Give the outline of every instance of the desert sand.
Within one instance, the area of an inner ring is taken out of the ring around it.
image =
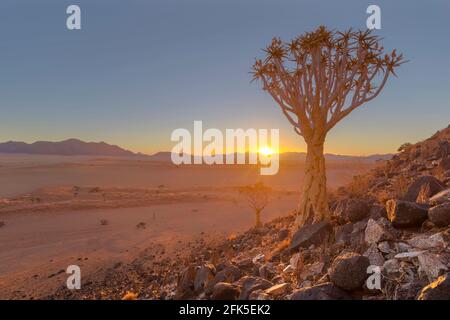
[[[148,248],[155,248],[163,256],[199,237],[221,238],[247,230],[254,224],[254,215],[235,187],[262,181],[273,189],[269,206],[265,209],[262,216],[263,222],[289,213],[296,207],[302,176],[302,163],[281,163],[279,175],[261,178],[257,167],[209,166],[185,166],[177,167],[169,163],[130,158],[108,158],[100,157],[0,155],[0,221],[4,223],[0,230],[0,298],[20,298],[25,299],[45,297],[65,284],[67,277],[65,270],[71,264],[80,265],[83,276],[102,271],[105,266],[128,262]],[[335,188],[349,181],[353,175],[369,169],[373,164],[332,164],[328,165],[329,188]]]

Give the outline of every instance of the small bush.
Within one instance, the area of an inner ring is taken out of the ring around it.
[[[357,175],[359,176],[354,176],[352,181],[347,185],[346,190],[351,197],[359,198],[364,196],[368,193],[371,182],[370,177],[361,175]]]
[[[109,221],[105,219],[102,219],[100,222],[101,225],[104,226],[108,225],[109,223]]]
[[[141,222],[137,224],[136,227],[138,229],[144,229],[146,228],[146,224],[145,222]]]
[[[6,225],[4,221],[0,221],[0,228],[4,227]]]

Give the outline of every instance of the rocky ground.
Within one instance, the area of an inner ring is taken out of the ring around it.
[[[103,278],[94,277],[80,290],[70,292],[64,288],[48,298],[164,299],[289,299],[293,300],[328,299],[450,299],[450,128],[448,127],[423,142],[403,145],[398,154],[365,176],[357,177],[347,186],[340,189],[330,197],[332,220],[311,225],[298,229],[294,225],[295,214],[274,220],[257,229],[219,241],[202,237],[195,242],[180,247],[175,255],[164,256],[164,248],[153,248],[129,265],[119,265],[110,269]]]

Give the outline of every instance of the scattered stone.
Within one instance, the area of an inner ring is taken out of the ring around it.
[[[439,205],[448,202],[450,202],[450,189],[447,189],[440,192],[433,196],[429,199],[430,204],[435,205]]]
[[[387,214],[388,212],[388,218],[392,223],[396,227],[412,227],[419,226],[427,219],[428,215],[428,210],[425,208],[413,202],[404,201],[400,200],[389,200],[386,204]]]
[[[369,217],[374,220],[378,220],[380,218],[386,218],[387,220],[387,212],[385,207],[381,205],[377,204],[375,204],[371,207]]]
[[[294,254],[290,259],[289,262],[293,269],[296,270],[301,257],[300,253],[298,253]]]
[[[270,280],[276,275],[276,270],[272,263],[266,263],[259,268],[259,276],[265,279]]]
[[[199,293],[203,291],[207,288],[212,285],[215,277],[216,270],[213,264],[204,264],[197,269],[196,275],[194,281],[194,290]]]
[[[450,300],[450,273],[445,275],[441,276],[436,280],[425,287],[419,292],[418,300]]]
[[[383,241],[379,243],[378,244],[378,249],[383,253],[388,254],[392,252],[392,250],[391,249],[388,241]]]
[[[259,254],[253,258],[252,261],[253,264],[259,263],[264,261],[265,257],[265,255],[263,254]]]
[[[348,224],[342,225],[337,226],[334,230],[335,232],[335,244],[341,244],[346,245],[350,243],[351,241],[351,236],[353,229],[353,224],[349,223]]]
[[[265,290],[265,293],[269,295],[277,297],[278,296],[285,294],[289,291],[290,291],[290,284],[286,283],[282,283],[273,286]]]
[[[389,259],[383,264],[383,268],[382,269],[385,274],[389,276],[397,275],[400,271],[400,264],[399,260],[395,259]]]
[[[397,242],[395,245],[397,253],[398,252],[405,252],[410,251],[412,247],[408,244],[403,242]]]
[[[390,225],[388,220],[384,218],[381,218],[376,221],[372,219],[369,219],[367,226],[365,230],[365,241],[369,244],[375,244],[379,242],[388,240],[392,240],[394,237],[390,229]]]
[[[314,286],[302,288],[294,292],[291,296],[291,300],[351,300],[352,298],[348,293],[336,286],[329,282]]]
[[[240,292],[239,288],[229,283],[223,282],[218,282],[220,283],[215,284],[213,290],[213,292],[211,298],[214,300],[235,300],[239,297]]]
[[[260,289],[264,290],[265,289],[270,288],[273,284],[269,281],[265,279],[259,277],[247,276],[242,277],[237,283],[241,288],[241,292],[239,296],[239,300],[248,300],[250,294],[254,291]]]
[[[307,279],[307,278],[316,276],[321,274],[324,268],[325,263],[318,261],[314,262],[314,263],[303,266],[298,276],[301,279]]]
[[[364,219],[369,216],[370,212],[370,206],[367,200],[361,199],[346,199],[339,202],[335,211],[335,216],[337,216],[340,223],[344,223],[349,222],[353,223]]]
[[[242,274],[241,270],[235,266],[233,265],[229,265],[227,266],[226,266],[220,271],[216,273],[213,283],[215,284],[219,282],[234,282],[241,278]]]
[[[381,266],[384,264],[385,260],[383,256],[378,249],[377,245],[376,244],[372,244],[363,255],[369,259],[370,265]]]
[[[437,226],[440,227],[444,227],[450,225],[450,202],[448,202],[436,206],[429,209],[428,212],[428,216],[431,222]]]
[[[438,193],[444,189],[441,182],[437,179],[432,176],[422,176],[418,178],[412,183],[410,184],[404,197],[404,201],[415,202],[419,194],[422,187],[428,184],[429,186],[429,195],[432,196]]]
[[[179,299],[186,299],[192,296],[194,291],[194,281],[196,276],[197,268],[195,265],[190,265],[183,270],[179,277],[177,287],[176,298]]]
[[[427,276],[430,282],[433,281],[440,276],[442,271],[446,271],[448,270],[447,266],[443,264],[440,256],[429,252],[424,252],[418,256],[419,264],[419,272],[424,272]]]
[[[259,289],[252,292],[249,297],[249,300],[270,300],[270,295],[269,295],[262,290]]]
[[[425,252],[426,251],[414,251],[410,252],[407,252],[399,253],[394,256],[395,259],[399,259],[412,258],[417,257]]]
[[[444,249],[447,244],[443,237],[442,233],[437,233],[430,236],[428,235],[420,235],[415,237],[408,240],[408,244],[416,248],[425,250],[427,249],[438,248],[442,247]]]
[[[327,222],[321,222],[305,226],[296,231],[291,240],[291,244],[290,249],[292,250],[296,250],[301,247],[307,248],[313,245],[317,246],[327,241],[328,241],[330,235],[332,231],[332,226]]]
[[[368,258],[356,253],[346,253],[337,257],[333,262],[330,273],[330,279],[333,284],[343,289],[351,291],[362,287],[367,277],[368,277],[367,270],[370,264],[370,262]]]

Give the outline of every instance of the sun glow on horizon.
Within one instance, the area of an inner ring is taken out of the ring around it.
[[[276,152],[271,148],[267,146],[263,146],[265,147],[261,147],[258,151],[258,153],[260,153],[264,155],[265,156],[270,156]]]

